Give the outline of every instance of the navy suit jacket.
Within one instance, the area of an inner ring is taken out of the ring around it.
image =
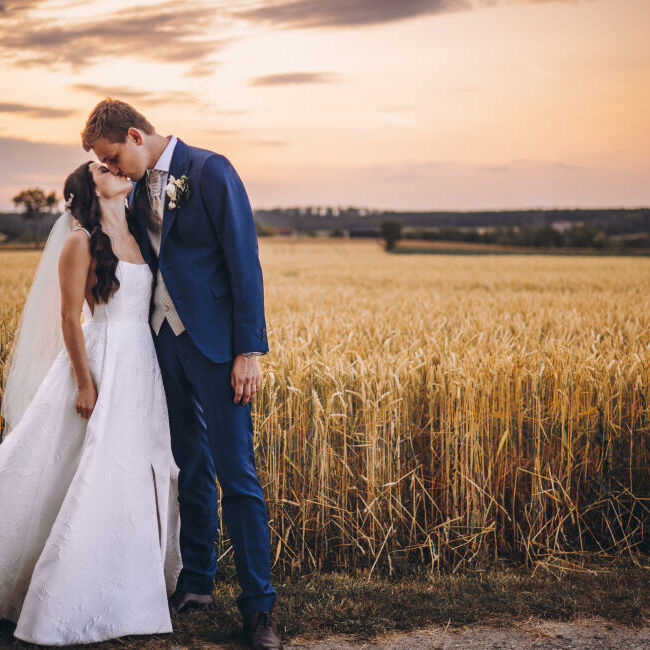
[[[189,178],[190,197],[174,209],[169,209],[169,200],[165,193],[160,252],[158,259],[152,248],[145,227],[145,215],[138,214],[138,201],[133,198],[136,193],[146,190],[146,174],[134,187],[129,200],[135,219],[138,242],[144,257],[156,278],[159,268],[171,298],[190,338],[206,357],[217,363],[228,362],[242,352],[268,352],[264,306],[263,283],[254,218],[243,183],[227,158],[219,154],[187,145],[178,138],[168,173],[177,179],[184,175]]]

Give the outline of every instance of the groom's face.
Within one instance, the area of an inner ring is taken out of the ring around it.
[[[113,142],[103,137],[98,139],[93,146],[93,150],[99,161],[107,166],[111,173],[115,175],[124,175],[135,181],[139,180],[146,172],[148,160],[148,155],[145,147],[141,140],[138,142],[129,135],[127,135],[125,142]]]

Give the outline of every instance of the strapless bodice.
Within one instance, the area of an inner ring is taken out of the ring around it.
[[[153,276],[147,263],[141,264],[130,263],[122,260],[118,260],[116,271],[116,276],[120,283],[120,287],[109,299],[107,303],[97,303],[92,314],[89,305],[84,301],[83,311],[85,323],[96,322],[131,322],[148,323]]]

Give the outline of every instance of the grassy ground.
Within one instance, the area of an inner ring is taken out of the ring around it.
[[[484,569],[439,576],[424,573],[392,579],[338,574],[307,575],[299,577],[275,576],[274,582],[278,595],[275,616],[284,641],[297,637],[321,639],[333,634],[343,634],[357,641],[364,641],[384,632],[411,630],[438,623],[454,628],[477,623],[504,626],[533,617],[566,621],[580,617],[601,616],[610,621],[630,625],[648,624],[650,620],[650,556],[641,556],[638,562],[620,560],[607,564],[587,564],[573,570],[524,569],[500,562]],[[183,613],[174,619],[175,634],[146,637],[128,637],[81,648],[172,648],[177,647],[204,648],[216,643],[236,647],[240,641],[240,623],[234,599],[239,591],[230,567],[226,567],[217,584],[215,606],[207,610]],[[0,625],[0,648],[27,647],[12,636],[13,626],[3,621]]]

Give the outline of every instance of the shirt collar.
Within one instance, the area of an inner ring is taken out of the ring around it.
[[[173,152],[177,142],[177,136],[172,135],[166,147],[162,153],[158,160],[154,165],[153,169],[156,169],[168,173],[170,168]]]

